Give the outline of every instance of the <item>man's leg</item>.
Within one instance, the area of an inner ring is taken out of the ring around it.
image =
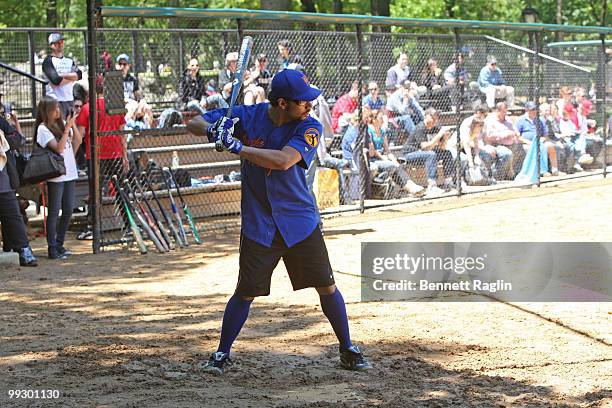
[[[513,175],[510,174],[510,168],[509,168],[513,153],[508,147],[499,145],[495,147],[497,160],[495,166],[495,172],[494,177],[499,180],[500,179],[510,179]]]
[[[494,86],[490,86],[486,88],[485,88],[486,102],[489,107],[491,109],[495,107],[495,101],[496,89]]]
[[[341,351],[352,347],[353,345],[350,339],[350,335],[348,321],[344,299],[340,292],[334,284],[328,287],[316,288],[320,298],[322,311],[329,321],[339,342],[339,346]]]

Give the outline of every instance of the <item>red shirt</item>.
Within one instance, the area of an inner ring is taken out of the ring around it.
[[[123,139],[126,135],[107,135],[107,136],[97,136],[97,146],[99,150],[99,160],[121,158],[125,155],[124,154]],[[104,98],[98,98],[96,101],[98,132],[106,132],[116,130],[122,130],[125,124],[125,120],[124,116],[119,114],[115,115],[108,115],[105,110]],[[85,127],[85,135],[86,157],[89,161],[90,155],[90,135],[89,122],[90,104],[88,103],[82,107],[81,111],[76,120],[76,125]]]
[[[354,99],[347,93],[339,98],[335,103],[332,110],[332,128],[335,133],[338,129],[339,119],[344,113],[353,113],[357,109],[358,105],[356,100]]]

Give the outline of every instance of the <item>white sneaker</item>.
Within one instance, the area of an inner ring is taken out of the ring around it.
[[[426,192],[424,188],[422,186],[418,185],[411,180],[410,180],[404,185],[403,190],[406,191],[416,197],[420,197],[424,195]]]
[[[443,195],[445,192],[444,190],[440,188],[435,185],[429,185],[427,188],[426,193],[426,197],[434,197]]]
[[[592,156],[589,154],[584,154],[579,157],[578,162],[581,165],[588,165],[592,164],[594,160]]]
[[[583,170],[583,169],[577,162],[573,167],[573,169],[577,172],[582,172]]]

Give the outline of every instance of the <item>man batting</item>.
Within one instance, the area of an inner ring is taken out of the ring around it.
[[[189,122],[188,129],[191,133],[208,137],[210,142],[220,140],[225,149],[243,158],[242,170],[242,199],[241,206],[242,222],[238,282],[235,292],[228,302],[224,314],[218,350],[212,354],[204,370],[216,375],[222,375],[230,362],[230,350],[248,316],[250,305],[255,297],[269,295],[272,273],[282,257],[294,290],[312,287],[319,293],[322,311],[328,319],[339,341],[340,363],[343,368],[351,370],[364,370],[370,367],[358,347],[351,343],[344,299],[335,284],[325,243],[318,225],[319,221],[314,202],[307,188],[305,172],[315,155],[317,145],[321,142],[322,124],[309,115],[312,106],[311,102],[319,96],[320,90],[310,85],[306,76],[299,71],[287,69],[276,74],[272,80],[268,103],[234,106],[231,118],[225,118],[226,108],[211,111]]]

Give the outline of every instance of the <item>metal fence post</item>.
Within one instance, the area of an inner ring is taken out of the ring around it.
[[[461,158],[460,156],[461,152],[461,143],[460,126],[462,122],[462,108],[464,97],[464,87],[468,84],[462,85],[460,83],[460,78],[459,55],[461,48],[460,31],[457,27],[453,29],[454,34],[455,50],[454,60],[455,66],[455,87],[459,87],[459,97],[456,108],[457,121],[456,126],[456,153],[455,163],[456,175],[455,179],[457,190],[457,196],[462,196],[462,189]]]
[[[94,0],[87,0],[87,22],[88,28],[87,32],[88,38],[87,44],[88,50],[87,56],[88,62],[89,98],[90,114],[89,118],[90,138],[90,152],[89,181],[89,210],[93,217],[93,234],[92,249],[95,255],[100,252],[101,244],[101,224],[100,211],[101,201],[99,184],[99,164],[96,139],[97,134],[96,121],[97,116],[96,107],[96,70],[97,66],[96,49],[96,28],[94,22],[95,9]]]
[[[537,143],[536,147],[537,155],[537,161],[536,165],[537,173],[537,186],[540,187],[541,183],[541,168],[540,164],[542,152],[541,153],[540,138],[545,136],[543,133],[543,129],[540,122],[539,105],[541,81],[541,75],[540,77],[541,69],[540,51],[541,43],[541,32],[535,32],[533,34],[535,38],[535,45],[533,61],[534,61],[532,72],[535,73],[533,81],[534,86],[533,91],[536,107],[536,116],[535,120],[536,130],[536,136],[533,141],[533,143]]]
[[[366,125],[362,119],[362,108],[363,70],[363,62],[364,58],[363,53],[363,36],[361,26],[357,23],[356,28],[357,54],[357,71],[359,85],[358,88],[358,115],[359,131],[355,146],[353,153],[353,160],[356,153],[360,164],[359,169],[360,205],[360,213],[365,212],[365,197],[367,189],[368,174],[365,159],[363,152],[365,139],[365,135],[367,131]]]
[[[606,178],[607,176],[607,165],[608,167],[607,159],[608,147],[607,143],[608,133],[608,123],[606,120],[607,95],[606,70],[606,38],[605,34],[600,34],[601,46],[600,60],[601,66],[601,71],[600,80],[602,85],[601,88],[603,90],[602,95],[602,107],[603,143],[603,148],[604,152],[603,157],[603,177]]]
[[[137,35],[137,31],[133,31],[131,32],[132,44],[132,57],[133,59],[132,68],[135,76],[138,77],[138,73],[141,69],[140,64],[139,51]]]
[[[28,41],[28,47],[29,57],[28,57],[30,69],[30,74],[34,76],[35,74],[35,68],[34,55],[36,51],[35,47],[34,36],[34,32],[29,29],[27,33]],[[32,116],[35,117],[36,115],[37,98],[36,95],[36,81],[30,81],[30,94],[32,110]],[[44,91],[44,84],[43,86],[43,93]]]

